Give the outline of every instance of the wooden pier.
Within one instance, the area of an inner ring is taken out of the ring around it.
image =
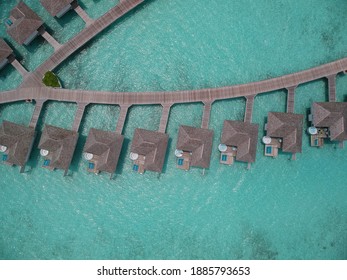
[[[120,109],[120,112],[116,127],[116,133],[122,134],[122,133],[126,119],[128,110],[130,106],[124,105],[122,105]]]
[[[82,120],[85,109],[85,107],[89,104],[85,103],[78,103],[78,105],[75,116],[74,121],[72,126],[72,130],[78,132],[80,126],[81,120]]]
[[[284,76],[252,83],[217,88],[196,90],[157,92],[121,92],[74,90],[43,87],[19,88],[15,90],[1,92],[0,97],[0,103],[6,103],[29,99],[40,99],[79,103],[109,104],[124,105],[167,104],[187,103],[198,102],[211,102],[219,100],[250,96],[267,92],[270,92],[287,88],[316,80],[345,71],[347,68],[347,58],[346,58],[307,70]]]
[[[87,26],[92,24],[94,21],[94,20],[90,18],[86,12],[85,12],[79,5],[74,8],[75,12],[79,15],[86,24]]]
[[[253,96],[247,96],[246,99],[246,107],[245,111],[244,122],[252,123],[252,117],[254,104],[254,100],[256,95],[251,95]]]
[[[34,111],[30,122],[29,127],[36,129],[37,124],[42,110],[44,104],[46,100],[37,100],[36,103]]]
[[[208,129],[209,125],[211,111],[211,107],[213,102],[209,101],[204,101],[204,109],[202,119],[201,129],[202,128]]]
[[[62,45],[55,40],[46,30],[44,30],[41,32],[41,36],[56,50],[58,50]]]
[[[295,92],[296,86],[292,86],[287,88],[287,113],[294,113],[295,101]]]
[[[157,131],[164,133],[166,132],[167,125],[170,112],[170,111],[172,104],[162,104],[162,113],[160,121],[159,130]]]
[[[328,82],[329,99],[329,102],[336,102],[336,74],[332,75],[327,76]]]

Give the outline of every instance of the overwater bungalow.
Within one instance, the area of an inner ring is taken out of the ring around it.
[[[322,147],[324,144],[324,139],[330,139],[330,141],[335,141],[342,142],[347,140],[347,102],[314,102],[311,109],[311,113],[309,116],[309,121],[311,121],[312,126],[308,128],[308,132],[310,135],[310,142],[311,146],[318,147]]]
[[[43,22],[41,18],[23,2],[21,1],[16,7],[11,10],[9,18],[4,21],[7,27],[7,33],[19,44],[29,45],[39,34],[39,29],[43,26]]]
[[[131,147],[130,159],[133,161],[133,170],[138,173],[143,174],[147,170],[161,173],[162,171],[167,149],[169,135],[164,133],[137,128],[134,133],[133,141]]]
[[[54,17],[60,18],[61,17],[70,10],[78,5],[77,0],[40,0],[41,3],[44,8]]]
[[[234,158],[238,161],[249,163],[255,162],[256,154],[258,131],[258,124],[253,124],[246,122],[241,121],[225,120],[224,122],[220,146],[219,144],[218,148],[221,154],[220,157],[220,163],[223,164],[232,165],[234,162]]]
[[[193,167],[209,168],[212,149],[213,137],[213,131],[209,129],[192,127],[183,125],[179,127],[179,131],[175,154],[177,158],[177,168],[182,169],[188,171],[191,165]]]
[[[85,159],[88,161],[88,171],[96,174],[102,171],[108,172],[112,176],[116,169],[118,162],[124,139],[124,136],[118,133],[91,128],[90,130],[83,150]]]
[[[61,169],[65,171],[63,176],[67,175],[68,170],[71,162],[77,142],[78,138],[78,133],[75,131],[65,129],[49,125],[45,125],[42,134],[38,147],[41,155],[44,159],[43,167],[52,170],[57,169]]]
[[[23,172],[27,161],[28,161],[32,148],[36,134],[34,128],[24,126],[7,121],[3,121],[3,122],[0,128],[0,143],[1,161],[6,164],[11,165],[16,165],[21,167],[21,172]]]
[[[10,59],[13,55],[13,51],[9,45],[1,38],[0,39],[0,70],[2,69],[9,63]]]
[[[303,119],[303,115],[291,113],[269,112],[268,115],[268,121],[266,125],[265,124],[266,136],[262,138],[265,145],[265,156],[269,156],[276,157],[278,154],[278,149],[282,149],[283,153],[284,152],[292,153],[294,155],[297,153],[301,153],[302,149],[302,137]]]

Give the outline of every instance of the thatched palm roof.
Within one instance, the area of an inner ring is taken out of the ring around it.
[[[329,128],[330,140],[341,141],[347,140],[347,102],[322,102],[318,103],[313,103],[312,109],[313,125],[317,127]]]
[[[282,150],[285,152],[296,153],[301,153],[302,149],[302,141],[303,119],[303,115],[299,114],[274,112],[269,112],[268,115],[267,132],[267,136],[278,138],[283,138],[282,146]]]
[[[258,132],[258,124],[253,124],[245,122],[239,121],[225,120],[224,122],[221,140],[221,144],[222,143],[228,146],[233,146],[237,147],[236,160],[246,162],[254,162],[256,157],[256,152]]]
[[[23,2],[21,2],[10,12],[10,16],[15,20],[12,25],[7,27],[7,32],[17,43],[22,44],[36,31],[44,24],[40,17]]]
[[[65,7],[73,3],[74,2],[78,2],[74,0],[40,0],[40,1],[42,5],[53,17],[60,13]]]
[[[7,121],[3,121],[2,125],[0,128],[0,145],[6,146],[8,149],[8,157],[7,161],[12,164],[20,166],[25,166],[30,154],[35,137],[36,133],[33,128],[27,127]]]
[[[112,173],[116,170],[117,165],[123,142],[124,136],[118,133],[114,132],[99,130],[91,127],[84,148],[84,152],[90,153],[99,157],[96,166],[96,170]]]
[[[145,170],[157,172],[162,172],[162,170],[166,154],[167,147],[168,141],[169,136],[164,133],[137,128],[134,133],[133,141],[131,147],[131,152],[141,155],[145,156],[145,162],[144,166]]]
[[[1,38],[0,39],[0,63],[5,59],[7,59],[13,52],[13,51],[7,43]]]
[[[51,167],[59,169],[68,170],[72,159],[77,142],[78,138],[78,134],[77,132],[61,128],[49,125],[45,125],[42,134],[38,147],[49,151],[52,159],[50,163]]]
[[[191,160],[191,166],[195,166],[203,168],[209,168],[210,160],[212,149],[213,135],[213,131],[208,129],[191,127],[182,125],[180,126],[176,148],[180,150],[186,151],[192,153]]]

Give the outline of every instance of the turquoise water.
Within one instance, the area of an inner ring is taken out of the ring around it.
[[[18,169],[0,165],[0,259],[347,259],[347,216],[346,164],[347,149],[338,149],[335,144],[326,144],[323,149],[309,148],[307,134],[303,136],[303,153],[298,155],[296,161],[289,161],[289,155],[281,154],[277,159],[265,158],[260,140],[263,135],[262,128],[268,111],[285,111],[285,91],[261,94],[256,98],[253,121],[260,124],[259,142],[256,162],[249,171],[244,163],[236,163],[233,167],[219,165],[217,148],[224,119],[242,119],[245,105],[244,99],[219,101],[213,104],[210,126],[215,132],[211,165],[204,177],[200,168],[185,172],[175,169],[174,151],[179,124],[200,126],[203,106],[199,104],[176,105],[172,108],[167,131],[171,138],[163,175],[147,172],[143,176],[133,173],[128,153],[135,127],[158,129],[161,110],[160,106],[136,106],[130,109],[124,132],[126,139],[118,168],[114,180],[109,180],[109,174],[94,175],[86,173],[87,163],[81,159],[83,146],[90,127],[114,131],[119,113],[118,106],[89,105],[80,129],[81,134],[69,176],[63,177],[63,171],[51,172],[40,167],[42,163],[36,143],[29,164],[28,172],[20,175]],[[240,1],[154,0],[148,2],[109,28],[56,70],[66,88],[135,91],[188,89],[229,85],[249,82],[290,73],[345,57],[347,40],[345,14],[347,2],[343,0],[277,1]],[[59,41],[65,42],[83,28],[83,22],[72,12],[59,22],[50,17],[36,1],[25,0],[43,18]],[[45,123],[67,128],[71,127],[76,105],[49,101],[44,108],[38,128],[39,133]],[[10,40],[1,23],[0,36],[4,37],[14,46],[28,69],[33,70],[54,51],[42,40],[37,40],[30,48],[20,47]],[[313,101],[327,100],[326,82],[321,80],[297,87],[295,112],[305,114]],[[35,105],[23,102],[0,106],[0,118],[27,125]],[[92,17],[97,18],[118,1],[94,0],[81,0],[82,5]],[[22,80],[12,67],[7,67],[0,75],[0,91],[15,88]],[[337,82],[337,101],[346,100],[347,76],[339,76]],[[17,1],[1,0],[0,5],[0,20],[4,20]]]

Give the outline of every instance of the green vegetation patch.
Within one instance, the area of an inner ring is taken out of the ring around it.
[[[45,85],[51,87],[61,87],[61,86],[60,82],[58,78],[53,72],[49,71],[47,72],[46,72],[42,80]]]

